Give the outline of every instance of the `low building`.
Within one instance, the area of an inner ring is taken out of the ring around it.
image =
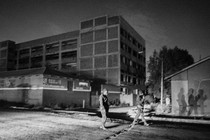
[[[23,70],[10,71],[6,72],[0,72],[0,100],[4,100],[6,101],[23,103],[36,105],[49,106],[59,105],[66,106],[82,106],[89,107],[91,104],[91,94],[90,96],[91,90],[91,79],[80,78],[80,77],[68,74],[58,71],[43,67],[44,68],[39,68]]]
[[[165,80],[170,80],[171,84],[171,89],[172,109],[172,113],[177,115],[188,116],[206,115],[210,115],[210,56],[207,57],[197,62],[167,77],[165,77]]]

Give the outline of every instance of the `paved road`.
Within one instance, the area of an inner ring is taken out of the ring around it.
[[[136,125],[134,128],[127,132],[128,125],[129,125],[127,121],[109,122],[107,124],[109,131],[106,131],[99,129],[100,123],[100,118],[97,116],[90,116],[87,114],[75,113],[65,114],[57,114],[49,112],[20,111],[2,110],[0,112],[0,140],[11,140],[16,139],[20,140],[37,139],[49,139],[53,140],[57,139],[68,140],[88,140],[111,139],[128,140],[143,139],[148,140],[152,139],[159,140],[170,139],[174,140],[185,139],[210,139],[210,132],[209,134],[210,126],[208,125],[201,125],[177,124],[158,122],[154,122],[148,127],[140,125]]]

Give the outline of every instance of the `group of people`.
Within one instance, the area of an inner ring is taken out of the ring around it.
[[[105,131],[106,129],[105,124],[106,122],[109,109],[109,103],[107,95],[108,95],[108,91],[107,89],[103,89],[103,90],[99,98],[100,107],[100,111],[102,116],[102,124],[100,128],[104,129]],[[141,116],[141,118],[145,126],[148,126],[149,125],[146,121],[144,117],[143,109],[145,100],[143,94],[141,94],[137,93],[136,101],[137,111],[136,115],[133,121],[130,126],[132,128],[137,122],[139,117]]]

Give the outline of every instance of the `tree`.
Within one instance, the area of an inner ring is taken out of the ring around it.
[[[161,64],[163,60],[163,69],[164,77],[172,74],[194,63],[194,59],[193,59],[192,55],[189,54],[187,50],[184,50],[177,47],[177,46],[172,49],[165,46],[161,48],[160,52],[154,51],[152,56],[150,56],[149,61],[148,67],[148,71],[150,75],[149,77],[148,84],[153,86],[150,86],[150,88],[152,88],[153,93],[157,95],[158,94],[159,94],[160,89],[161,71]],[[168,88],[169,85],[166,83],[165,82],[164,87]]]

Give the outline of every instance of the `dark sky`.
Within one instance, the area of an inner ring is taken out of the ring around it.
[[[57,34],[79,29],[79,21],[97,16],[106,15],[122,15],[146,41],[147,57],[147,61],[155,49],[159,51],[160,48],[165,45],[171,48],[177,46],[183,49],[187,49],[193,56],[196,62],[200,57],[202,58],[210,55],[210,13],[208,1],[200,0],[0,0],[0,41],[7,40],[12,40],[17,43]]]

